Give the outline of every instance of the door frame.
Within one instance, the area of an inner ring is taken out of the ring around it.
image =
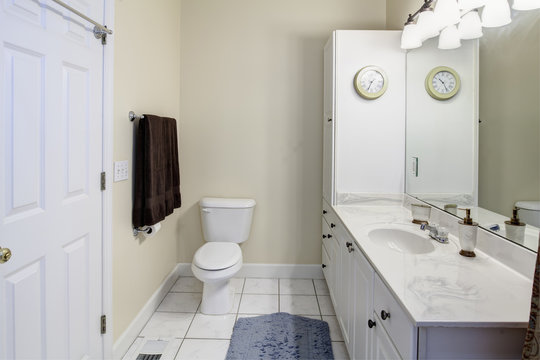
[[[103,337],[103,357],[106,359],[113,359],[113,315],[112,311],[113,307],[112,290],[112,221],[113,199],[112,195],[114,127],[114,83],[113,79],[114,69],[114,46],[115,32],[107,38],[107,45],[104,46],[103,61],[103,113],[102,118],[103,124],[102,129],[103,145],[102,158],[102,171],[106,172],[106,190],[102,192],[102,312],[107,318],[107,330]],[[104,23],[110,28],[114,30],[114,18],[115,0],[103,0],[104,4]]]

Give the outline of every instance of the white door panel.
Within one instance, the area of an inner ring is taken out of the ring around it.
[[[50,1],[0,0],[0,242],[0,246],[10,248],[13,254],[11,260],[0,265],[0,359],[56,358],[61,359],[102,358],[103,350],[99,319],[102,311],[102,204],[100,186],[100,175],[102,167],[102,101],[103,47],[91,32],[92,26]],[[67,3],[93,18],[100,20],[103,13],[103,2],[74,0]]]

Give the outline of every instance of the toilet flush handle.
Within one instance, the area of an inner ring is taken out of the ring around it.
[[[204,208],[203,207],[202,212],[206,213],[210,213],[211,212],[210,209],[206,208]]]

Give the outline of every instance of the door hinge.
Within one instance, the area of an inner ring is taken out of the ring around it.
[[[106,315],[102,315],[101,318],[101,334],[106,334],[107,327],[106,324]]]
[[[107,173],[103,172],[101,174],[101,191],[107,190],[106,189],[106,174]]]

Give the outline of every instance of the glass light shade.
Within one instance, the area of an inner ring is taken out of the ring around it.
[[[510,7],[507,0],[488,0],[485,5],[482,12],[482,26],[487,27],[498,27],[506,25],[511,22],[511,12]]]
[[[514,0],[512,8],[516,10],[531,10],[540,8],[540,0]]]
[[[441,29],[451,25],[457,24],[460,20],[460,11],[457,4],[457,0],[438,0],[434,9],[434,13],[439,23],[439,28]]]
[[[489,1],[487,0],[458,0],[458,5],[459,9],[463,12],[467,12],[471,10],[479,8],[485,5],[486,1]]]
[[[418,17],[417,24],[417,29],[419,37],[422,42],[428,39],[439,35],[439,27],[438,22],[432,10],[425,10],[420,13]]]
[[[440,34],[439,39],[438,48],[440,49],[447,50],[459,48],[461,46],[460,35],[456,26],[454,25],[450,25],[443,29]]]
[[[406,50],[411,49],[419,48],[422,44],[417,28],[417,24],[412,23],[412,24],[405,25],[402,33],[401,42],[401,48]]]
[[[476,39],[483,36],[482,27],[481,21],[477,11],[474,10],[467,13],[463,16],[461,21],[458,26],[458,29],[461,39],[466,40]]]

